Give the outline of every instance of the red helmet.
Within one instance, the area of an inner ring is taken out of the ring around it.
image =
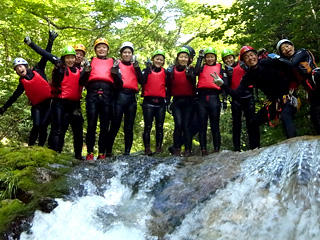
[[[247,45],[245,46],[243,46],[240,50],[240,59],[242,60],[244,59],[242,59],[244,54],[249,51],[252,51],[256,53],[258,52],[252,47]]]

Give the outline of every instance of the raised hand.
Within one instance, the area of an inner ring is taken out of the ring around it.
[[[219,86],[221,86],[225,83],[224,82],[216,72],[212,73],[214,74],[210,74],[214,79],[214,83]]]
[[[113,68],[118,68],[120,63],[120,61],[119,60],[115,60],[113,64]]]
[[[24,38],[24,42],[28,45],[30,45],[32,41],[31,40],[29,36],[27,36]]]
[[[51,41],[55,40],[55,39],[58,35],[58,33],[53,30],[49,30],[49,38]]]
[[[204,50],[202,48],[199,52],[199,57],[204,57]]]

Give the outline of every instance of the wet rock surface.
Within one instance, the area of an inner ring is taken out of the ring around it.
[[[58,205],[57,201],[53,200],[55,199],[48,198],[44,198],[39,201],[39,207],[42,212],[49,213],[57,207]]]
[[[33,214],[32,216],[26,217],[17,217],[9,226],[7,231],[3,234],[2,239],[7,240],[14,240],[19,239],[21,233],[25,231],[28,231],[31,227],[31,222],[33,218]]]
[[[113,211],[110,211],[111,207],[103,202],[98,209],[94,218],[101,220],[102,231],[109,228],[115,223],[122,221],[130,226],[134,225],[136,214],[139,210],[140,205],[147,209],[145,214],[149,214],[147,221],[148,236],[153,236],[157,239],[166,239],[177,231],[191,213],[209,202],[216,203],[217,196],[231,185],[239,184],[251,174],[256,175],[258,183],[263,183],[257,191],[267,195],[271,189],[279,185],[288,190],[288,194],[283,197],[284,204],[286,200],[292,198],[304,200],[306,191],[295,194],[302,186],[309,188],[310,180],[318,178],[316,157],[319,137],[301,137],[288,140],[277,145],[245,152],[224,151],[203,157],[193,156],[187,158],[177,157],[167,157],[163,158],[143,155],[129,156],[117,156],[105,161],[83,162],[73,168],[67,179],[67,183],[71,194],[63,196],[67,200],[78,200],[83,196],[97,195],[102,196],[103,201],[109,201],[112,195],[104,195],[116,179],[119,184],[114,193],[120,192],[122,187],[127,189],[128,197],[123,204],[120,200],[119,205],[114,205]],[[217,220],[219,226],[227,221],[223,218],[220,223],[216,217],[227,207],[218,206],[218,210],[212,213],[208,212],[209,218],[208,222],[203,221],[196,230],[201,231]],[[244,223],[248,213],[242,212],[236,208],[231,223],[243,219]],[[49,211],[55,208],[55,202],[50,199],[44,199],[43,204]],[[199,239],[217,239],[215,232]],[[310,201],[305,207],[313,206]],[[251,192],[249,184],[247,196]],[[274,200],[278,200],[278,192]],[[175,239],[190,239],[188,238],[171,238]],[[248,199],[240,194],[245,199],[244,204]],[[249,204],[246,211],[251,209]],[[150,203],[151,209],[148,205],[143,203]],[[226,199],[221,203],[227,203]]]
[[[250,156],[254,156],[260,152],[259,150],[240,153],[237,153],[229,151],[225,151],[204,157],[191,157],[182,159],[180,166],[175,175],[170,178],[162,191],[155,195],[155,199],[152,210],[153,217],[150,223],[149,228],[152,235],[162,237],[166,234],[172,232],[176,227],[180,225],[185,215],[189,213],[192,209],[200,203],[208,199],[215,193],[217,189],[223,188],[227,183],[238,177],[239,165],[242,161]]]

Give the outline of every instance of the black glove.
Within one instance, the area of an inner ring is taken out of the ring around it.
[[[0,107],[0,115],[3,115],[5,111],[5,108],[4,107]]]
[[[24,42],[28,45],[30,45],[32,41],[31,40],[29,36],[27,36],[24,38]]]
[[[173,73],[173,66],[171,66],[167,68],[167,72],[169,73]]]
[[[113,68],[119,68],[120,61],[119,60],[115,60],[113,64]]]
[[[138,63],[137,58],[134,54],[132,57],[133,68],[134,67],[135,68],[139,68],[139,61]]]
[[[55,39],[58,35],[58,33],[57,33],[53,30],[49,30],[49,39],[52,41],[56,40]]]
[[[204,56],[204,50],[202,48],[199,52],[199,57],[203,58]]]
[[[150,59],[148,59],[145,64],[146,66],[146,68],[151,68],[152,66],[152,61],[151,63]]]
[[[91,65],[89,61],[85,58],[83,62],[83,68],[85,72],[90,72],[91,70]]]
[[[118,74],[119,70],[119,66],[120,62],[119,60],[115,60],[113,64],[113,67],[111,69],[111,73],[114,74]]]

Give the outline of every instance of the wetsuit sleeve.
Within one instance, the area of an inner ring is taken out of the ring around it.
[[[203,69],[201,66],[202,64],[203,58],[204,57],[200,56],[197,58],[197,62],[195,68],[194,74],[197,76],[199,76],[199,75]]]
[[[32,49],[47,60],[48,60],[55,65],[61,65],[61,61],[58,57],[43,49],[37,45],[33,42],[32,41],[29,45]]]
[[[45,56],[42,56],[41,60],[39,62],[35,67],[37,69],[38,69],[43,72],[45,71],[46,64],[48,60]],[[56,36],[54,36],[50,33],[49,32],[49,37],[48,42],[46,47],[46,51],[49,53],[51,53],[54,40]]]
[[[233,70],[233,67],[227,66],[225,66],[224,72],[226,73],[228,80],[227,84],[230,88],[231,85],[232,79]]]
[[[122,76],[119,68],[119,65],[115,66],[115,64],[111,69],[111,74],[114,80],[114,85],[116,89],[121,89],[123,86]]]
[[[90,70],[89,72],[84,70],[82,70],[80,74],[79,84],[82,86],[86,86],[88,82],[90,74]]]
[[[290,66],[294,67],[293,63],[289,60],[284,58],[279,58],[279,61],[289,66]]]
[[[252,79],[249,74],[245,74],[242,79],[237,89],[231,89],[228,85],[224,84],[221,87],[224,92],[225,90],[225,93],[230,95],[234,98],[238,99],[242,97],[247,95],[248,91],[250,85],[253,85],[254,83]]]
[[[19,84],[14,92],[4,105],[3,108],[5,112],[20,96],[24,91],[24,88],[22,83],[20,81]]]
[[[166,70],[166,76],[167,92],[167,99],[170,99],[171,97],[171,87],[173,78],[173,74],[174,68],[175,67],[171,66]]]
[[[143,84],[143,78],[141,70],[139,66],[135,66],[137,67],[134,67],[137,77],[138,81],[139,84]]]
[[[298,67],[301,62],[305,62],[310,57],[307,51],[308,50],[303,49],[299,49],[294,55],[291,60],[284,58],[279,58],[279,61],[289,66],[294,67]]]
[[[147,83],[148,77],[151,72],[151,69],[147,67],[148,68],[145,68],[142,72],[142,85],[145,85]]]
[[[165,79],[166,93],[166,103],[169,103],[170,102],[169,87],[169,74],[166,68],[165,71],[166,78]]]
[[[65,69],[66,68],[62,66],[60,67],[55,66],[52,72],[52,91],[53,95],[57,95],[61,93],[61,83],[64,77]]]
[[[195,68],[191,66],[190,66],[188,70],[186,70],[186,75],[187,79],[191,82],[192,86],[195,86],[196,85],[196,81]]]
[[[294,55],[291,60],[293,66],[298,66],[301,62],[305,62],[308,61],[309,56],[310,57],[307,51],[308,50],[302,49],[298,50]]]
[[[226,71],[222,68],[221,69],[220,74],[222,77],[222,79],[227,86],[230,86],[230,83],[229,78]]]
[[[222,77],[222,79],[227,86],[230,87],[229,79],[226,71],[222,68],[221,69],[220,74]],[[222,94],[224,102],[225,101],[227,97],[228,94],[227,93],[223,88],[222,90]]]

